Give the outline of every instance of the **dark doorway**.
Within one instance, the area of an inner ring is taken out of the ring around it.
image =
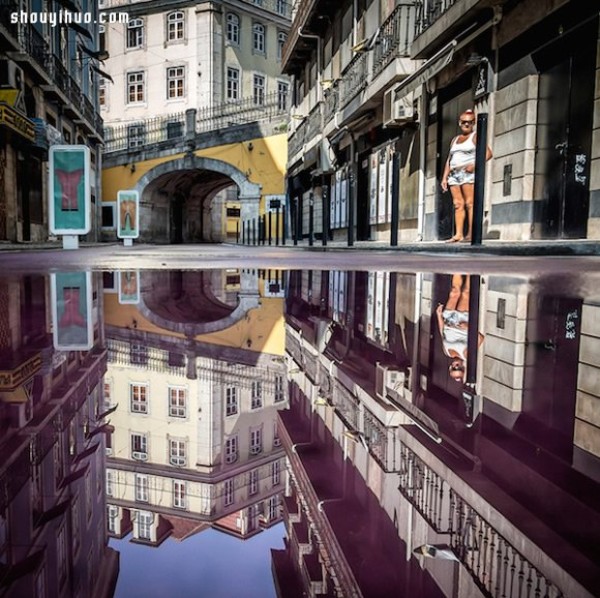
[[[573,440],[579,352],[582,300],[533,294],[529,298],[528,313],[533,315],[527,327],[522,415],[519,419],[520,430],[530,439],[565,459],[570,460],[573,448]]]
[[[16,167],[18,206],[19,214],[22,225],[22,241],[31,241],[31,226],[30,203],[29,197],[30,189],[30,184],[29,173],[26,161],[19,157]]]
[[[178,194],[173,198],[171,212],[171,221],[170,242],[174,244],[179,244],[183,242],[183,214],[184,198]]]
[[[541,225],[543,238],[585,238],[589,207],[589,182],[593,117],[597,32],[598,22],[594,19],[533,56],[540,73],[539,86],[535,196],[541,199]]]
[[[450,192],[443,192],[439,186],[452,141],[460,132],[458,128],[458,120],[461,113],[468,109],[473,109],[471,82],[470,78],[463,77],[451,87],[443,91],[440,117],[438,123],[438,173],[437,181],[438,203],[437,213],[438,217],[438,239],[449,239],[453,234],[454,218],[452,200]]]
[[[369,208],[369,151],[359,156],[357,184],[357,219],[356,223],[357,229],[357,240],[361,241],[370,239]]]

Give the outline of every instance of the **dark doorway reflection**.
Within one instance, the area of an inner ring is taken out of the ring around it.
[[[595,277],[471,274],[243,269],[192,271],[68,272],[0,279],[0,596],[114,596],[194,594],[267,597],[326,596],[593,596],[599,584],[600,488],[600,300]]]

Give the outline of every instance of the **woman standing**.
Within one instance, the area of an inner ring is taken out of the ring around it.
[[[457,242],[471,239],[473,218],[474,182],[476,135],[474,131],[475,123],[475,115],[473,110],[467,110],[460,115],[458,123],[462,133],[453,139],[442,177],[441,186],[445,192],[450,187],[455,213],[455,234],[446,242]],[[486,149],[486,161],[493,157],[489,145]],[[468,227],[466,237],[464,231],[465,216],[467,216]]]

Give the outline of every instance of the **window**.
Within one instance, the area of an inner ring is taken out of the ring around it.
[[[227,69],[227,100],[235,100],[239,99],[239,89],[240,73],[238,69],[229,67]]]
[[[265,54],[265,26],[259,23],[255,23],[253,26],[253,50],[258,53]]]
[[[68,557],[67,553],[65,525],[63,524],[60,528],[56,538],[58,571],[59,584],[60,582],[61,586],[65,579],[67,570],[67,561]]]
[[[280,462],[278,461],[274,461],[271,465],[271,470],[272,484],[273,486],[277,486],[280,482]]]
[[[281,440],[279,436],[277,422],[274,422],[273,437],[273,447],[280,447],[281,445]]]
[[[268,520],[272,520],[278,517],[279,511],[279,501],[278,496],[274,496],[269,499],[268,504],[267,516]]]
[[[274,402],[281,402],[285,399],[284,390],[284,379],[282,375],[275,375],[275,385]]]
[[[182,40],[184,37],[184,20],[185,16],[182,11],[176,11],[168,14],[167,17],[167,41],[171,41]]]
[[[184,98],[184,91],[185,69],[181,65],[180,67],[171,67],[167,68],[167,99]]]
[[[126,48],[139,48],[143,45],[144,31],[144,27],[143,20],[139,18],[135,19],[131,19],[128,23],[127,26],[127,37]]]
[[[132,413],[148,414],[148,389],[147,385],[130,384],[130,408]]]
[[[258,481],[259,477],[257,468],[249,472],[249,495],[255,495],[258,491]]]
[[[98,29],[99,33],[99,51],[102,52],[106,51],[107,47],[106,40],[106,29],[105,25],[100,24]]]
[[[240,42],[240,21],[238,15],[231,13],[227,14],[226,22],[227,40],[231,43],[239,46]]]
[[[178,466],[186,466],[186,443],[184,440],[174,439],[170,439],[169,444],[169,456],[171,465]]]
[[[253,381],[251,389],[251,409],[257,409],[263,407],[262,398],[262,383],[259,381]]]
[[[254,105],[264,105],[265,95],[265,77],[261,75],[253,75],[253,93]]]
[[[130,363],[137,365],[147,365],[148,361],[148,349],[146,346],[134,343],[130,344]]]
[[[171,367],[175,367],[179,368],[181,367],[185,367],[185,355],[181,353],[173,352],[168,352],[168,365]]]
[[[106,79],[103,77],[99,77],[98,87],[99,95],[99,105],[101,106],[105,106],[106,104]]]
[[[131,435],[131,442],[132,458],[138,460],[147,460],[147,439],[146,435],[142,434],[135,433]]]
[[[118,507],[111,505],[107,505],[107,528],[109,533],[116,534],[117,526],[118,511]]]
[[[113,496],[114,492],[114,472],[110,470],[106,470],[106,495],[109,496]]]
[[[232,463],[236,461],[238,457],[238,440],[237,436],[232,436],[226,440],[225,445],[225,460],[227,464]]]
[[[285,15],[287,12],[287,4],[286,0],[276,0],[276,9],[277,13],[281,15]]]
[[[145,73],[142,71],[133,72],[127,73],[127,103],[136,103],[145,101]]]
[[[263,6],[263,0],[254,0],[254,2],[253,3],[258,6]]]
[[[277,58],[280,62],[281,61],[283,53],[283,48],[285,44],[287,37],[287,36],[285,32],[278,32],[277,37]]]
[[[144,125],[140,124],[141,125],[132,125],[128,126],[128,145],[129,149],[134,149],[143,146],[145,142],[145,130]]]
[[[277,104],[278,110],[282,111],[286,111],[288,108],[288,102],[289,86],[286,82],[277,81]],[[278,376],[279,379],[282,379],[281,376]]]
[[[186,482],[183,481],[173,480],[173,506],[177,508],[186,508]]]
[[[226,507],[234,503],[234,483],[233,479],[226,479],[224,485],[224,501]]]
[[[238,413],[238,407],[237,388],[231,386],[226,388],[226,416],[234,415]]]
[[[258,428],[251,431],[250,438],[250,454],[253,455],[259,454],[262,450],[262,429]]]
[[[142,511],[137,512],[138,536],[139,539],[148,540],[152,540],[152,526],[154,518],[152,512]]]
[[[135,500],[141,502],[149,502],[149,483],[147,475],[139,474],[135,474]]]
[[[169,415],[172,417],[186,418],[187,389],[183,388],[170,387],[168,390],[169,394]]]

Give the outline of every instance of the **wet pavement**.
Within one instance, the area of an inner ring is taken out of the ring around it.
[[[592,257],[552,258],[411,254],[381,250],[295,252],[293,248],[120,246],[84,247],[78,252],[50,251],[4,252],[0,288],[0,596],[152,596],[183,595],[280,597],[313,596],[415,597],[510,596],[586,597],[596,595],[600,578],[600,261]]]

